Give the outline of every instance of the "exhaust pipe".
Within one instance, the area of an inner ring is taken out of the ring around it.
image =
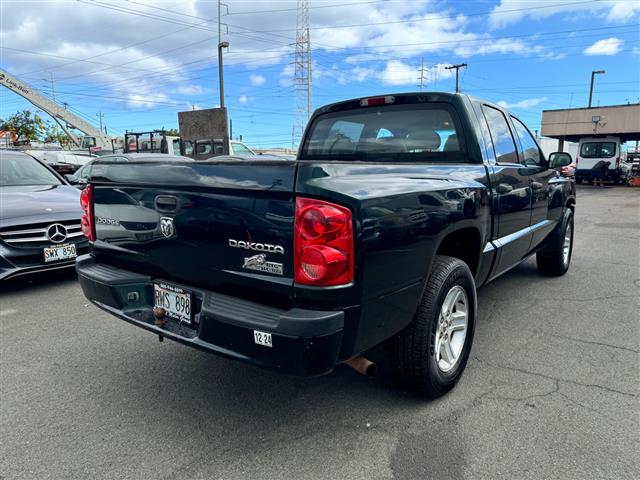
[[[355,357],[345,362],[349,366],[359,373],[366,376],[371,377],[375,376],[377,372],[377,366],[376,364],[361,356],[359,357]]]

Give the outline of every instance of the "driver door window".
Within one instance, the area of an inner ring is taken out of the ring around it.
[[[542,158],[539,148],[535,140],[526,127],[520,120],[512,116],[511,118],[517,135],[523,150],[523,163],[528,166],[539,167],[543,165]]]
[[[482,108],[486,118],[495,151],[496,160],[498,164],[519,164],[514,139],[504,114],[499,110],[483,104]]]

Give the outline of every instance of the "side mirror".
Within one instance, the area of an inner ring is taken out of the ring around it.
[[[572,164],[572,159],[570,154],[565,152],[555,152],[550,154],[549,158],[549,162],[550,168],[558,168]]]
[[[77,181],[74,175],[72,174],[65,174],[64,177],[67,181],[71,184],[77,183]]]

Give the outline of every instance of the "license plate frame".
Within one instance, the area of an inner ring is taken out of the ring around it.
[[[60,244],[58,245],[53,245],[43,248],[43,258],[45,263],[56,262],[66,260],[75,259],[77,256],[76,244]]]
[[[163,308],[166,313],[166,317],[191,326],[193,319],[193,292],[184,288],[164,282],[153,282],[154,300],[154,308]]]

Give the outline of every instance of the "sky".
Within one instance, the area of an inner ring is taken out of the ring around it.
[[[521,118],[532,131],[540,129],[542,109],[573,108],[587,106],[591,70],[606,70],[596,78],[593,106],[640,103],[640,0],[482,0],[472,1],[342,0],[308,0],[309,11],[313,108],[349,98],[420,90],[421,77],[423,91],[454,91],[455,73],[445,67],[464,62],[468,66],[460,70],[460,91],[502,104]],[[34,1],[0,0],[0,66],[49,97],[54,89],[56,101],[68,103],[70,110],[98,126],[100,111],[110,134],[178,127],[177,112],[218,106],[218,0],[165,1],[161,0],[48,0]],[[225,102],[233,123],[233,136],[256,148],[291,147],[294,117],[294,45],[296,38],[296,0],[225,0],[221,10],[221,39],[231,45],[224,53]],[[22,109],[36,110],[30,103],[0,86],[0,119]]]

